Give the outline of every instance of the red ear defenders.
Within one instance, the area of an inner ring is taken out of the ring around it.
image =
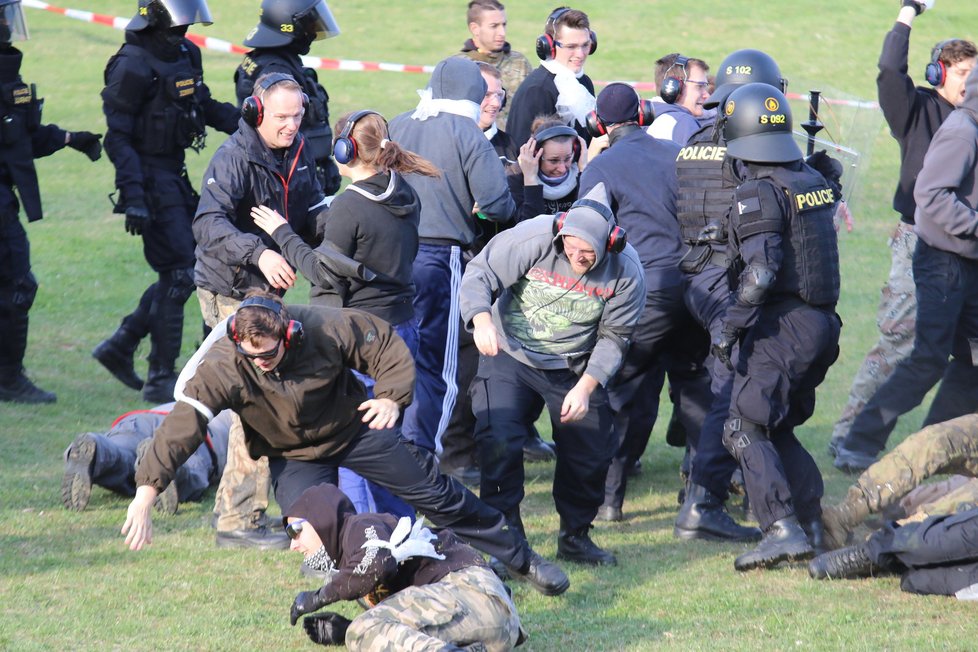
[[[351,135],[357,121],[370,114],[381,115],[373,110],[361,110],[352,114],[348,119],[342,131],[335,140],[333,146],[333,158],[337,163],[348,164],[354,161],[358,155],[358,145]]]
[[[293,76],[285,73],[270,73],[263,81],[262,86],[256,86],[252,95],[246,98],[242,103],[241,110],[241,114],[246,123],[252,127],[256,128],[262,124],[264,115],[263,96],[271,87],[278,83],[289,80],[296,81]],[[307,94],[302,92],[303,110],[307,109],[309,100]]]
[[[927,65],[925,69],[925,78],[928,83],[935,87],[940,87],[946,80],[947,73],[945,64],[940,58],[944,47],[957,39],[948,39],[937,44],[932,51],[931,61]]]
[[[587,130],[592,137],[597,137],[602,136],[608,133],[607,125],[605,125],[598,115],[596,110],[592,110],[587,116],[585,121]],[[636,121],[639,126],[647,126],[651,124],[654,119],[654,110],[652,102],[645,99],[639,98],[637,117]]]
[[[572,148],[575,163],[579,162],[581,155],[581,146],[577,131],[568,126],[558,125],[539,130],[533,137],[536,141],[536,152],[541,149],[545,141],[559,137],[573,137]]]
[[[608,207],[601,203],[587,198],[581,198],[574,202],[570,210],[583,206],[593,209],[601,215],[610,223],[611,227],[606,243],[606,250],[615,253],[620,253],[624,248],[627,242],[627,234],[625,230],[617,225],[617,221]],[[554,215],[553,232],[555,236],[560,235],[568,212],[561,212]]]
[[[556,54],[556,22],[562,15],[571,10],[571,7],[562,7],[553,11],[548,18],[543,35],[537,38],[535,47],[537,55],[541,60],[546,60],[555,58]],[[589,37],[591,44],[589,51],[589,55],[595,53],[598,43],[596,34],[593,30],[589,30]],[[549,34],[550,30],[554,32],[554,37]]]
[[[281,304],[261,297],[251,297],[243,300],[239,305],[235,313],[227,321],[227,337],[237,345],[241,341],[238,335],[235,324],[237,311],[249,307],[259,307],[273,312],[276,316],[281,317]],[[282,340],[287,350],[298,347],[302,340],[303,334],[303,327],[301,322],[291,319],[285,326]]]
[[[675,60],[667,71],[667,74],[663,80],[660,90],[660,96],[667,104],[674,104],[678,99],[683,91],[687,77],[686,67],[688,62],[688,57],[678,54]],[[675,75],[668,75],[674,68],[679,68],[682,73],[682,79]]]

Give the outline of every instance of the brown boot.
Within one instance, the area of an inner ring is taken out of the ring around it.
[[[860,524],[868,517],[870,512],[869,507],[862,492],[857,486],[852,486],[849,490],[845,499],[837,505],[823,508],[822,515],[825,533],[825,542],[827,550],[835,550],[849,545],[852,538],[853,529]]]

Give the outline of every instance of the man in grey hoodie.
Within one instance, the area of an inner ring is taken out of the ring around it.
[[[899,416],[919,405],[929,390],[940,381],[940,385],[925,423],[934,423],[975,411],[978,406],[978,275],[978,183],[975,170],[978,163],[978,71],[976,67],[966,79],[964,101],[948,117],[932,139],[914,188],[916,233],[918,241],[913,260],[913,271],[918,303],[914,346],[908,358],[901,361],[890,378],[880,387],[853,422],[845,445],[870,460],[884,448]]]
[[[645,275],[638,255],[615,222],[603,182],[598,184],[564,214],[537,216],[497,235],[469,265],[461,282],[461,313],[466,327],[472,329],[481,356],[479,370],[471,390],[482,473],[481,499],[506,514],[511,525],[523,530],[519,509],[523,494],[522,437],[537,415],[537,396],[544,399],[550,414],[557,454],[553,488],[554,502],[561,521],[556,557],[581,563],[615,565],[616,557],[594,544],[588,533],[603,498],[604,479],[616,446],[605,388],[620,366],[645,303]]]
[[[411,174],[405,176],[420,198],[419,250],[412,269],[415,286],[414,311],[420,325],[415,400],[404,414],[403,435],[417,445],[441,454],[440,438],[448,423],[457,393],[456,376],[459,325],[458,289],[464,265],[463,253],[471,246],[477,235],[477,218],[501,222],[510,219],[516,208],[506,180],[503,165],[477,123],[487,87],[476,63],[467,59],[452,57],[437,64],[427,88],[419,91],[421,99],[415,111],[398,115],[389,124],[390,137],[404,148],[429,160],[443,172],[438,178]]]

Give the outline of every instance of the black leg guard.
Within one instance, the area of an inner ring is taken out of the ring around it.
[[[150,335],[152,344],[149,360],[149,374],[143,389],[143,397],[145,401],[162,403],[173,400],[173,391],[176,379],[175,365],[182,344],[184,315],[184,305],[194,288],[192,281],[193,275],[192,268],[161,273],[156,295],[153,301],[150,316]]]
[[[723,439],[724,446],[739,463],[743,472],[745,486],[751,505],[762,531],[766,531],[775,522],[790,516],[794,516],[794,508],[790,488],[780,458],[774,445],[768,438],[766,431],[761,426],[734,417],[724,424]]]

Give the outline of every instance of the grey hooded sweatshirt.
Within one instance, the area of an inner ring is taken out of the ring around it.
[[[537,369],[572,369],[584,371],[605,386],[620,367],[634,326],[641,315],[645,302],[645,275],[637,253],[629,244],[618,254],[605,250],[611,224],[592,208],[577,206],[567,212],[562,230],[554,236],[554,216],[542,215],[520,223],[494,237],[467,266],[461,285],[461,316],[470,331],[475,314],[490,311],[499,334],[499,348],[521,362]],[[574,272],[562,249],[564,235],[578,236],[594,248],[598,258],[592,268],[583,275]]]
[[[502,222],[510,219],[516,213],[516,206],[509,189],[504,169],[495,151],[476,122],[479,107],[486,93],[486,85],[476,64],[471,60],[453,57],[444,60],[436,66],[428,86],[433,100],[466,100],[473,103],[473,117],[444,111],[427,118],[413,117],[414,111],[403,113],[392,120],[389,127],[391,138],[404,148],[419,154],[433,163],[441,170],[441,177],[434,178],[411,174],[406,177],[421,199],[420,238],[425,241],[468,247],[475,238],[477,231],[473,207],[477,204],[478,210],[485,219]]]
[[[933,137],[916,182],[914,196],[917,206],[915,217],[915,230],[920,238],[930,246],[968,258],[978,260],[978,180],[975,175],[978,164],[978,66],[967,77],[964,102],[953,111]]]

